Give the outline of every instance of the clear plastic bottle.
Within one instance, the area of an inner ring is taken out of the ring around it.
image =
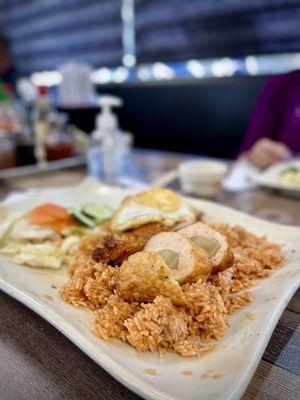
[[[51,106],[48,94],[47,88],[39,87],[39,95],[36,103],[35,108],[33,115],[34,139],[34,151],[35,157],[38,163],[45,163],[47,160],[46,148],[45,145],[47,136],[50,131],[50,126],[48,116],[51,110]]]
[[[99,139],[91,138],[90,145],[87,156],[87,161],[88,175],[93,177],[98,180],[104,180],[103,164],[101,150],[101,142]]]
[[[105,181],[106,183],[115,184],[118,182],[118,178],[124,173],[124,167],[132,145],[132,135],[122,132],[118,127],[118,121],[116,116],[112,111],[112,107],[118,107],[122,104],[121,99],[113,96],[103,96],[100,101],[100,105],[103,111],[96,117],[96,128],[92,134],[89,151],[88,152],[88,173],[96,179]]]

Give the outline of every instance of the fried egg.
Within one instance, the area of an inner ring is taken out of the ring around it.
[[[169,189],[155,188],[136,195],[126,197],[114,214],[111,223],[111,227],[112,231],[120,232],[135,228],[148,223],[155,222],[159,222],[168,227],[172,227],[176,224],[183,222],[193,222],[196,218],[196,212],[188,202]]]

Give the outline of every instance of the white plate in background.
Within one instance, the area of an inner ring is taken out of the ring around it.
[[[300,187],[292,186],[281,181],[280,177],[282,172],[287,168],[292,166],[296,166],[300,169],[300,158],[296,158],[296,159],[283,162],[274,165],[261,172],[252,175],[253,181],[258,185],[279,190],[285,194],[290,195],[296,197],[300,197]]]
[[[192,199],[193,204],[205,213],[208,221],[238,224],[259,235],[267,235],[270,240],[284,244],[283,250],[286,258],[285,265],[271,277],[261,281],[259,285],[251,290],[255,298],[254,302],[240,310],[230,318],[230,326],[216,350],[199,358],[184,358],[171,352],[162,358],[152,353],[138,353],[130,346],[119,341],[109,343],[99,339],[90,332],[89,323],[92,317],[92,312],[85,309],[77,309],[63,302],[58,293],[51,285],[61,286],[67,279],[65,268],[59,271],[35,269],[14,264],[6,257],[0,256],[0,288],[36,312],[53,325],[110,374],[133,391],[146,399],[168,400],[225,399],[239,399],[249,383],[262,356],[277,322],[291,297],[299,286],[300,280],[300,229],[266,222],[212,202]],[[52,201],[66,206],[98,201],[117,207],[123,197],[133,191],[102,186],[89,179],[77,187],[37,192],[33,194],[28,194],[22,199],[8,200],[0,206],[0,216],[8,212],[28,209],[39,203]],[[209,370],[219,375],[218,379],[202,378]],[[156,369],[157,376],[147,375],[145,369]],[[255,320],[247,319],[247,311],[255,314]],[[192,371],[192,376],[183,375],[182,371]],[[48,296],[54,296],[51,302]]]

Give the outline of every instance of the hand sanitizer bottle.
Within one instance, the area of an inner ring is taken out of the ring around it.
[[[122,100],[117,97],[105,95],[101,97],[100,104],[102,111],[96,118],[96,128],[92,133],[90,148],[88,152],[88,174],[99,180],[103,180],[109,184],[116,183],[118,179],[123,172],[124,161],[128,154],[131,146],[131,135],[125,134],[119,130],[117,117],[112,111],[112,107],[118,107],[122,105]]]

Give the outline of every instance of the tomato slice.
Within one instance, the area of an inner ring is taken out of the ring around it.
[[[44,225],[48,225],[52,226],[56,230],[60,230],[67,226],[73,225],[77,225],[76,221],[74,221],[72,217],[68,214],[67,210],[63,207],[52,203],[45,203],[39,206],[38,206],[31,210],[29,218],[32,224]]]

